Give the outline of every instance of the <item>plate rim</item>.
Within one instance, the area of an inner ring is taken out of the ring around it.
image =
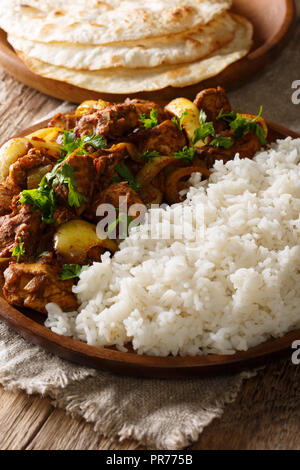
[[[140,355],[133,352],[123,352],[107,347],[92,346],[70,337],[56,334],[48,328],[29,317],[16,308],[10,305],[4,298],[0,296],[0,319],[4,321],[25,339],[34,344],[40,346],[47,351],[69,361],[86,366],[104,370],[108,370],[121,375],[155,378],[186,378],[211,374],[221,374],[264,364],[269,359],[276,356],[282,356],[292,352],[292,343],[296,340],[300,340],[300,329],[292,331],[281,337],[269,340],[245,351],[237,352],[231,355],[170,356],[165,357]],[[267,121],[270,130],[287,137],[300,138],[300,134],[273,122]],[[50,120],[46,120],[37,123],[17,133],[16,137],[20,137],[39,129]]]

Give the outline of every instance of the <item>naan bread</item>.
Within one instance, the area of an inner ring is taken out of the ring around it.
[[[63,2],[53,1],[35,0],[0,0],[0,27],[13,36],[19,36],[28,40],[42,42],[62,42],[100,45],[117,42],[138,40],[146,38],[152,38],[170,34],[177,34],[208,23],[217,15],[229,9],[231,5],[232,0],[153,0],[146,2],[139,0],[114,0],[107,2],[94,2],[72,1],[68,0]]]
[[[230,14],[226,13],[211,21],[208,25],[199,27],[193,34],[185,33],[158,38],[154,40],[147,39],[128,43],[115,43],[111,45],[98,46],[63,43],[40,43],[9,35],[8,40],[15,49],[24,53],[27,57],[40,60],[56,66],[63,66],[70,69],[83,70],[101,70],[114,67],[135,68],[151,68],[166,64],[178,64],[195,61],[205,57],[224,46],[233,40],[237,28],[237,24]]]
[[[153,91],[162,89],[169,86],[176,87],[183,87],[195,84],[218,74],[228,66],[245,56],[251,48],[253,32],[252,24],[244,18],[237,15],[233,15],[238,25],[234,39],[226,46],[215,52],[205,59],[196,62],[178,65],[162,66],[150,69],[149,68],[133,70],[122,68],[109,69],[100,71],[76,71],[62,67],[54,66],[38,60],[30,58],[20,51],[18,53],[28,67],[36,73],[46,77],[66,82],[84,88],[96,91],[101,93],[124,94],[138,93],[144,91]]]

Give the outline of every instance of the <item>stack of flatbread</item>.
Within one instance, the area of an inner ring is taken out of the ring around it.
[[[118,94],[160,90],[168,86],[183,87],[197,83],[218,74],[228,66],[246,55],[252,45],[253,26],[243,17],[230,13],[231,0],[127,0],[109,0],[105,1],[87,0],[0,0],[0,25],[8,34],[8,39],[20,57],[31,70],[40,75],[99,92]]]

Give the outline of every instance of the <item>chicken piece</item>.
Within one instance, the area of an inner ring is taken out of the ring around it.
[[[12,201],[14,196],[18,195],[21,191],[19,187],[5,183],[5,184],[0,183],[0,216],[8,215],[11,211],[11,207]]]
[[[67,113],[65,114],[59,113],[52,117],[52,118],[48,124],[48,127],[55,127],[60,128],[65,130],[69,130],[74,129],[74,128],[77,124],[81,116],[79,116],[74,113]]]
[[[204,111],[207,115],[207,122],[213,122],[216,132],[220,132],[226,128],[226,124],[223,120],[218,120],[217,117],[221,111],[224,113],[230,113],[232,110],[231,106],[224,90],[222,87],[218,87],[201,91],[196,97],[194,102],[199,109]]]
[[[63,224],[67,223],[69,221],[78,217],[74,208],[72,208],[68,207],[61,203],[58,203],[58,204],[55,209],[54,214],[54,227],[56,228]]]
[[[77,215],[80,215],[90,203],[94,192],[96,177],[96,173],[94,165],[94,159],[88,155],[80,155],[73,153],[60,164],[62,169],[66,164],[73,168],[74,173],[73,174],[72,181],[74,189],[84,197],[84,201],[80,205],[80,207],[76,207],[75,211]],[[54,191],[59,195],[60,201],[65,203],[68,207],[68,203],[69,189],[67,184],[61,184],[54,187]]]
[[[97,208],[102,204],[108,204],[113,206],[121,212],[128,213],[130,207],[135,204],[143,205],[143,202],[138,194],[129,186],[127,182],[123,182],[119,183],[115,183],[110,186],[106,189],[96,195],[86,215],[89,220],[93,220],[96,224],[101,218],[96,216]]]
[[[132,100],[128,99],[123,103],[113,104],[97,111],[91,114],[85,115],[81,118],[75,129],[75,133],[77,137],[89,134],[95,134],[105,136],[113,140],[115,140],[133,131],[141,125],[140,115],[145,114],[148,118],[152,109],[158,109],[158,121],[161,122],[164,118],[164,113],[160,106],[153,102],[141,100]]]
[[[34,209],[28,205],[22,205],[14,201],[12,205],[12,213],[0,218],[0,224],[1,228],[0,233],[0,258],[10,257],[12,249],[19,244],[20,238],[24,246],[24,257],[21,259],[29,259],[37,254],[38,254],[39,245],[45,228],[45,223],[41,222],[40,211]]]
[[[120,144],[112,146],[109,150],[104,150],[104,154],[97,159],[94,163],[98,177],[98,183],[97,181],[99,191],[105,189],[111,185],[113,176],[116,174],[115,170],[115,166],[123,163],[125,159],[129,156],[126,146]]]
[[[139,140],[138,149],[141,154],[148,150],[154,150],[158,152],[162,155],[167,156],[172,155],[187,145],[187,142],[184,133],[179,129],[177,125],[170,120],[166,120],[157,126],[149,130],[139,134]]]
[[[49,155],[45,154],[37,149],[33,148],[28,151],[27,155],[24,156],[18,159],[15,163],[10,166],[8,178],[7,183],[11,185],[17,186],[22,190],[27,188],[32,189],[38,186],[42,178],[46,173],[51,171],[54,166],[57,162],[57,160]],[[33,183],[35,180],[35,184]]]
[[[261,149],[261,145],[257,136],[253,133],[247,133],[241,138],[235,141],[234,145],[230,149],[216,148],[208,146],[203,147],[201,153],[198,155],[205,161],[207,168],[212,168],[216,160],[222,160],[226,162],[233,159],[238,152],[241,159],[247,158],[252,159],[257,152]],[[232,138],[233,132],[231,131],[226,131],[222,133],[221,132],[221,136],[231,136]]]
[[[16,306],[29,308],[47,314],[45,307],[48,303],[54,302],[59,305],[63,310],[68,311],[76,309],[78,305],[75,295],[72,292],[73,280],[61,281],[59,278],[61,267],[58,265],[49,264],[42,262],[29,264],[23,263],[10,263],[9,267],[4,272],[4,283],[3,292],[4,296],[9,303]]]

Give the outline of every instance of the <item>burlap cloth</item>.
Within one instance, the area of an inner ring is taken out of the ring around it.
[[[225,405],[234,400],[240,389],[242,381],[256,373],[247,371],[240,374],[217,377],[173,381],[136,379],[116,376],[108,372],[97,371],[77,366],[59,359],[28,343],[13,332],[4,324],[0,323],[0,383],[9,390],[23,389],[30,394],[35,393],[49,397],[54,405],[64,409],[73,416],[81,417],[94,424],[95,430],[107,437],[123,439],[131,437],[147,447],[163,449],[181,449],[196,441],[202,431],[213,419],[222,415]],[[264,104],[264,116],[300,132],[299,106],[292,104],[292,82],[300,79],[300,23],[298,15],[297,30],[291,43],[278,60],[260,76],[242,88],[231,93],[230,97],[235,107],[256,113],[260,105]],[[300,8],[300,0],[296,1]]]

